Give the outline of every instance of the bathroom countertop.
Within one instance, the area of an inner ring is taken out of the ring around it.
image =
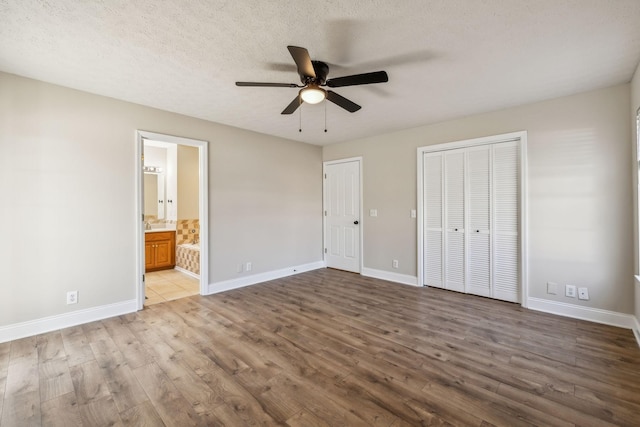
[[[161,232],[172,231],[176,231],[175,229],[171,228],[155,228],[157,229],[153,229],[145,230],[145,233]]]

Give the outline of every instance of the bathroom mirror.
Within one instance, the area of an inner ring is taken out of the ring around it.
[[[154,216],[158,219],[165,219],[165,203],[164,180],[164,173],[154,173],[144,172],[144,211],[145,217]]]

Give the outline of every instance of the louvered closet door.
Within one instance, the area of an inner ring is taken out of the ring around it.
[[[490,179],[491,161],[491,149],[488,145],[467,149],[467,177],[468,187],[467,210],[468,226],[467,230],[468,248],[468,264],[467,293],[488,297],[492,296],[491,287],[491,238],[490,229],[491,207]]]
[[[520,302],[520,283],[519,240],[520,196],[519,143],[515,141],[492,145],[493,155],[493,199],[493,253],[494,257],[493,288],[492,298],[515,302]]]
[[[440,153],[425,153],[423,158],[424,182],[423,212],[425,216],[424,221],[424,274],[423,285],[436,287],[440,288],[444,288],[443,273],[443,249],[444,245],[443,236],[443,155]]]
[[[464,203],[465,195],[464,162],[464,150],[453,150],[444,152],[445,178],[444,192],[445,208],[445,288],[465,293],[465,210]]]

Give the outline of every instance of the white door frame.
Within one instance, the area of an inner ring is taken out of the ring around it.
[[[424,183],[424,175],[423,154],[428,152],[441,151],[518,140],[520,141],[520,207],[521,217],[519,233],[520,237],[520,259],[521,305],[526,308],[528,304],[528,258],[527,254],[528,230],[527,220],[528,216],[527,209],[527,131],[519,131],[510,133],[490,136],[420,147],[417,150],[417,239],[417,247],[418,285],[423,287],[424,279]]]
[[[364,262],[363,247],[364,224],[363,207],[363,172],[362,157],[351,157],[353,158],[348,158],[323,162],[323,243],[323,260],[326,267],[326,257],[325,248],[327,248],[327,227],[326,223],[327,219],[325,213],[327,205],[326,170],[327,166],[336,164],[354,162],[358,162],[359,170],[359,226],[360,224],[359,233],[359,274],[362,274]]]
[[[136,130],[136,160],[135,164],[136,188],[136,215],[135,219],[137,248],[136,255],[136,297],[138,310],[143,309],[145,298],[145,291],[143,277],[145,273],[145,232],[143,212],[143,164],[142,159],[144,139],[194,147],[198,148],[199,154],[199,213],[200,235],[200,295],[206,295],[208,291],[209,258],[208,201],[208,142],[206,141],[144,131]]]

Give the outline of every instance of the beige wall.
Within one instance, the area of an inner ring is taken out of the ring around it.
[[[209,141],[209,217],[210,279],[211,283],[238,277],[235,268],[237,262],[252,261],[254,274],[322,260],[322,159],[319,147],[276,138],[15,76],[0,72],[0,237],[0,327],[26,321],[135,299],[136,276],[136,207],[135,174],[137,129]],[[65,305],[67,290],[79,290],[79,304]]]
[[[524,130],[528,131],[528,156],[529,276],[530,296],[626,313],[633,313],[633,256],[632,185],[629,159],[631,155],[629,118],[630,98],[628,84],[548,101],[324,147],[322,156],[325,161],[356,156],[363,156],[363,197],[364,267],[416,276],[416,220],[409,217],[410,209],[416,209],[417,147]],[[591,300],[585,301],[546,294],[546,281],[589,287]],[[371,208],[378,209],[378,216],[373,218],[366,215]],[[392,270],[391,264],[393,259],[400,260],[400,269]]]
[[[188,219],[199,219],[199,151],[197,147],[178,145],[177,150],[177,183],[178,193],[177,202],[178,206],[177,220]]]
[[[640,106],[640,71],[630,85],[625,85],[321,148],[272,137],[10,75],[0,73],[0,188],[3,199],[0,209],[0,272],[0,326],[135,299],[136,210],[135,179],[135,129],[209,141],[209,165],[210,283],[239,277],[235,270],[238,263],[252,261],[254,274],[322,260],[321,161],[363,156],[364,211],[378,208],[378,218],[364,217],[364,267],[416,275],[416,222],[408,215],[416,206],[416,147],[521,130],[528,130],[529,268],[530,295],[626,313],[633,313],[633,287],[630,280],[634,269],[633,242],[632,161],[630,113]],[[545,294],[546,281],[589,286],[592,300],[583,302]],[[79,305],[66,306],[64,296],[68,290],[79,290]],[[401,261],[399,270],[390,269],[392,258]]]
[[[639,255],[638,248],[638,209],[638,204],[636,186],[638,181],[637,170],[638,165],[637,160],[638,159],[637,150],[638,137],[637,132],[636,115],[640,108],[640,63],[636,70],[631,83],[631,114],[632,150],[633,154],[631,160],[631,166],[633,170],[634,188],[633,194],[635,237],[635,255],[634,259],[635,265],[635,274],[640,274],[638,264]],[[636,281],[635,290],[635,317],[640,320],[640,282]]]

